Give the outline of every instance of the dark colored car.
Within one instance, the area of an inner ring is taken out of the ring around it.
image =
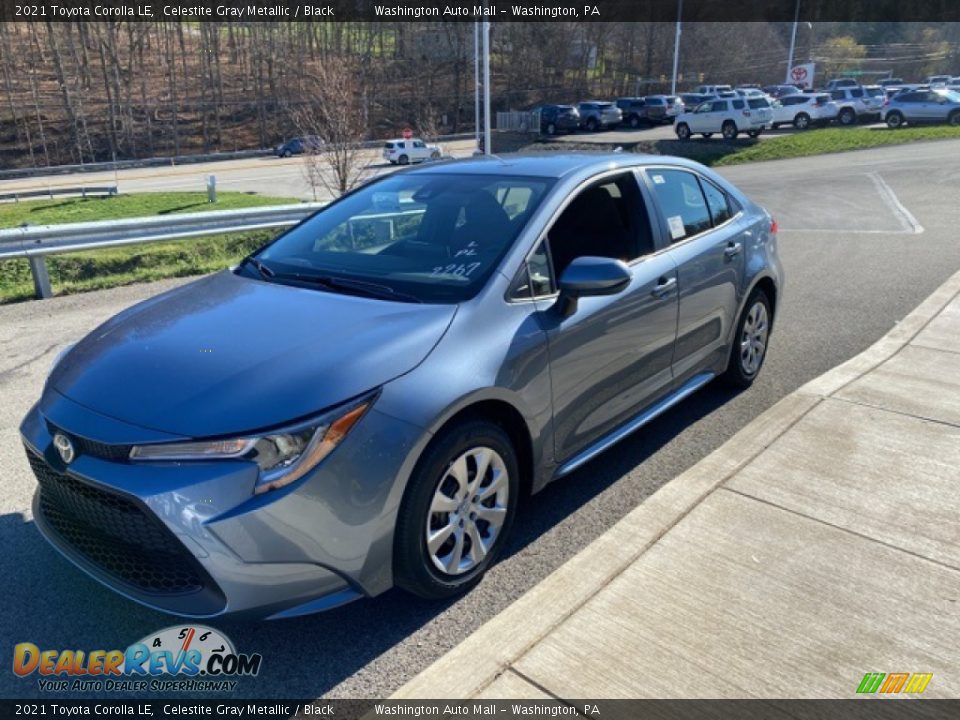
[[[666,112],[666,105],[659,105],[647,104],[644,97],[622,97],[615,101],[616,106],[622,111],[624,124],[634,129],[643,126],[649,126],[661,122]]]
[[[578,109],[580,116],[580,127],[591,132],[616,127],[622,122],[623,116],[622,112],[614,103],[603,101],[586,101],[579,103]]]
[[[32,520],[50,543],[85,572],[125,596],[166,612],[203,618],[228,614],[283,618],[324,610],[398,586],[426,598],[446,598],[474,587],[507,544],[519,499],[569,474],[717,378],[746,389],[762,368],[779,304],[782,273],[773,218],[722,176],[688,159],[630,154],[550,154],[429,164],[386,175],[341,197],[230,268],[168,291],[119,313],[56,358],[40,398],[19,427],[38,484]],[[102,596],[82,600],[103,607]]]
[[[571,105],[562,105],[550,104],[539,106],[533,110],[540,113],[540,132],[547,135],[554,135],[560,132],[574,132],[579,128],[580,116],[577,108]]]
[[[318,152],[323,146],[323,141],[319,137],[310,135],[295,137],[278,146],[275,150],[276,155],[280,157],[288,157],[301,154]]]

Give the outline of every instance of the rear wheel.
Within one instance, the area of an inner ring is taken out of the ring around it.
[[[810,117],[805,113],[800,113],[794,118],[793,125],[797,130],[805,130],[809,128],[810,122]]]
[[[948,117],[947,121],[949,125],[954,126],[960,126],[960,111],[953,111]]]
[[[736,138],[738,134],[737,128],[734,122],[730,121],[725,121],[722,126],[721,131],[724,138],[728,140],[732,140]]]
[[[857,119],[855,111],[851,108],[844,108],[840,113],[838,119],[841,125],[847,126],[851,126],[855,124]]]
[[[639,126],[639,119],[636,115],[632,115],[629,119],[628,124],[633,129],[637,129]]]
[[[676,134],[679,140],[684,141],[689,139],[691,135],[690,127],[685,123],[679,123],[675,129]]]
[[[408,165],[410,161],[408,156],[404,154],[404,155],[399,156],[398,161],[399,165]]]
[[[501,427],[487,420],[474,420],[455,425],[437,437],[420,460],[404,495],[396,527],[394,554],[396,584],[408,591],[425,598],[442,599],[465,591],[477,583],[499,554],[512,525],[519,493],[519,469],[512,443]]]
[[[598,128],[598,124],[595,118],[589,118],[586,124],[586,129],[591,132],[595,132]]]
[[[723,377],[724,381],[733,386],[743,388],[749,387],[757,376],[764,362],[769,336],[772,315],[770,303],[765,292],[758,288],[750,295],[739,320],[726,371]]]
[[[292,152],[288,149],[287,149],[283,151],[281,156],[284,158],[288,158],[292,156]]]

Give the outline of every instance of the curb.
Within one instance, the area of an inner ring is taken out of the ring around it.
[[[960,293],[960,272],[956,273],[881,339],[856,356],[793,391],[742,428],[730,440],[649,497],[606,532],[447,653],[396,691],[391,699],[470,698],[480,693],[510,666],[634,562],[711,493],[749,463],[827,397],[871,371],[901,350]],[[623,548],[633,549],[625,555]]]

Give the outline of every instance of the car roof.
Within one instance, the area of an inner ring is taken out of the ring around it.
[[[541,177],[559,179],[578,172],[601,172],[605,170],[656,164],[668,164],[694,168],[699,166],[693,162],[679,157],[625,153],[572,153],[559,153],[505,154],[501,156],[476,157],[418,166],[402,172],[417,174],[441,174],[460,175],[464,174]]]

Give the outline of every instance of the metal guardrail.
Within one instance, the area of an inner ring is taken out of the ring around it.
[[[6,193],[0,193],[0,201],[8,201],[12,200],[18,202],[22,199],[48,197],[52,199],[54,196],[77,195],[85,197],[92,195],[101,195],[112,196],[117,194],[118,190],[116,185],[111,186],[99,187],[90,187],[82,186],[78,187],[56,188],[49,187],[45,189],[33,190],[14,191]]]
[[[46,298],[52,295],[49,276],[44,259],[47,255],[168,240],[185,239],[224,233],[254,230],[295,225],[327,203],[302,203],[294,205],[270,206],[233,210],[167,215],[59,225],[29,226],[0,230],[0,259],[27,258],[30,263],[37,298]]]

